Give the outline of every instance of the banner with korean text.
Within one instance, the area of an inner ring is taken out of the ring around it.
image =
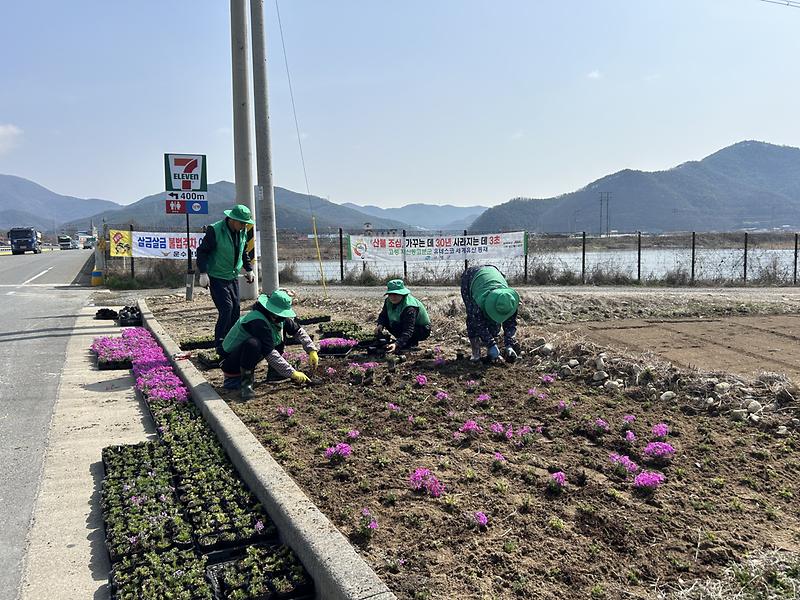
[[[349,236],[347,260],[391,262],[462,261],[466,259],[497,260],[519,258],[525,255],[527,241],[525,232],[511,232],[490,234],[429,236],[375,236],[353,235]]]
[[[188,240],[186,233],[176,232],[144,232],[116,230],[110,230],[109,234],[111,242],[112,256],[132,256],[136,258],[187,259],[187,252],[191,249],[192,257],[196,259],[196,250],[204,237],[204,233],[191,233]]]

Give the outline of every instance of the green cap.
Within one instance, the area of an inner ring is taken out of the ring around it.
[[[487,295],[484,304],[484,310],[490,319],[496,323],[503,323],[513,315],[517,311],[519,303],[519,296],[517,292],[510,288],[500,288],[492,291]]]
[[[297,314],[291,309],[292,301],[290,296],[285,292],[281,290],[277,290],[269,296],[261,294],[257,301],[269,311],[279,317],[286,318],[294,318]]]
[[[255,223],[252,218],[252,214],[249,208],[242,204],[238,204],[231,209],[223,211],[226,216],[235,220],[254,225]]]
[[[395,279],[387,282],[387,289],[384,295],[393,294],[403,295],[407,295],[411,293],[409,289],[406,288],[404,283],[402,279]]]

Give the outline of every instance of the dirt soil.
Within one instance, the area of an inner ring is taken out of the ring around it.
[[[607,371],[622,382],[622,392],[592,384],[597,350],[564,342],[562,355],[527,355],[513,366],[477,367],[454,359],[455,348],[463,348],[463,313],[452,290],[426,298],[438,330],[420,354],[390,372],[385,362],[377,366],[372,384],[353,383],[347,373],[350,359],[323,359],[320,385],[300,390],[287,383],[266,384],[261,370],[254,400],[241,404],[236,393],[222,391],[220,370],[206,371],[207,378],[308,495],[359,548],[363,556],[401,599],[446,598],[649,598],[679,579],[717,576],[724,566],[762,547],[800,551],[800,517],[796,502],[800,464],[796,456],[796,402],[779,404],[770,388],[736,388],[746,403],[757,397],[765,407],[772,400],[790,430],[781,438],[773,428],[729,419],[726,392],[715,393],[716,379],[645,363]],[[681,363],[696,365],[725,339],[717,330],[753,334],[738,322],[794,335],[785,325],[754,325],[753,317],[716,318],[729,312],[782,313],[797,306],[797,300],[751,298],[732,306],[730,297],[654,298],[635,304],[621,298],[573,295],[561,302],[555,297],[536,305],[526,292],[530,312],[521,311],[521,338],[526,346],[561,318],[570,323],[593,315],[592,321],[563,336],[602,334],[628,345],[628,330],[644,336],[629,340],[633,351],[675,351],[675,344],[659,347],[660,333],[643,320],[639,331],[596,323],[599,310],[618,316],[714,316],[711,321],[662,324],[702,347],[687,343]],[[649,498],[635,493],[630,478],[613,474],[608,454],[619,451],[643,466],[642,449],[652,439],[651,426],[667,422],[677,454],[669,466],[646,468],[663,472],[667,482]],[[176,339],[210,332],[217,313],[206,298],[188,305],[176,296],[148,300],[157,317]],[[379,296],[344,294],[328,300],[297,291],[298,313],[328,310],[334,315],[369,322],[379,307]],[[428,468],[446,487],[438,500],[411,491],[408,476],[417,468]],[[495,436],[489,430],[493,422],[543,429],[526,439]],[[339,442],[351,443],[353,454],[337,465],[325,458],[325,449]],[[741,344],[751,365],[768,356],[758,336]],[[571,358],[580,362],[574,373],[543,385],[541,375],[558,370]],[[470,418],[483,428],[474,441],[455,440],[454,433]],[[550,472],[564,471],[568,482],[562,495],[546,493]],[[359,518],[366,507],[379,523],[370,539],[360,534]],[[629,448],[622,439],[622,416],[635,414],[633,429],[639,439]],[[596,440],[587,435],[586,422],[605,418],[612,431]],[[426,352],[440,343],[446,363],[438,367]],[[559,400],[573,405],[568,419],[558,415]],[[478,510],[489,517],[485,530],[474,523]],[[297,411],[289,420],[279,416],[278,407],[291,407]],[[425,374],[430,382],[422,388],[413,382],[416,375]],[[475,402],[482,392],[492,396],[487,407]],[[667,388],[677,392],[673,400],[658,399]],[[436,391],[447,391],[447,400],[435,400]],[[478,381],[475,391],[466,390],[467,380]],[[540,398],[527,392],[532,386],[546,395]],[[507,461],[497,464],[494,452],[501,452]],[[347,437],[350,430],[361,432],[357,440]],[[698,360],[686,356],[696,349]]]

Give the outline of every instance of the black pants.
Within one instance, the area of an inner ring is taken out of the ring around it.
[[[415,325],[414,331],[411,337],[408,341],[408,346],[416,345],[418,342],[426,339],[430,336],[431,330],[430,325]],[[391,323],[389,327],[390,333],[396,338],[403,333],[401,323]]]
[[[224,359],[221,367],[224,373],[238,373],[242,370],[253,371],[258,364],[263,360],[262,344],[256,337],[250,337],[237,347],[230,354],[224,355]],[[285,346],[282,344],[275,348],[277,352],[282,354]]]
[[[218,311],[218,318],[216,323],[214,335],[216,348],[219,354],[222,355],[222,342],[227,334],[240,316],[240,300],[238,279],[230,280],[226,280],[209,277],[210,291],[213,302]]]

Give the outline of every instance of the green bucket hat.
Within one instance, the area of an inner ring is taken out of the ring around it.
[[[294,318],[297,314],[291,309],[292,301],[290,296],[285,292],[281,290],[277,290],[269,296],[262,294],[258,297],[258,302],[269,311],[279,317],[286,318]]]
[[[393,294],[403,295],[407,295],[411,293],[409,289],[406,288],[404,283],[402,279],[395,279],[387,282],[387,289],[384,295]]]
[[[242,204],[238,204],[232,208],[234,209],[225,210],[223,211],[226,216],[232,219],[249,224],[256,224],[252,218],[252,214],[249,208]]]
[[[490,319],[496,323],[503,323],[513,315],[517,310],[519,303],[519,296],[517,292],[510,288],[502,288],[491,291],[487,296],[484,305],[484,310]]]

